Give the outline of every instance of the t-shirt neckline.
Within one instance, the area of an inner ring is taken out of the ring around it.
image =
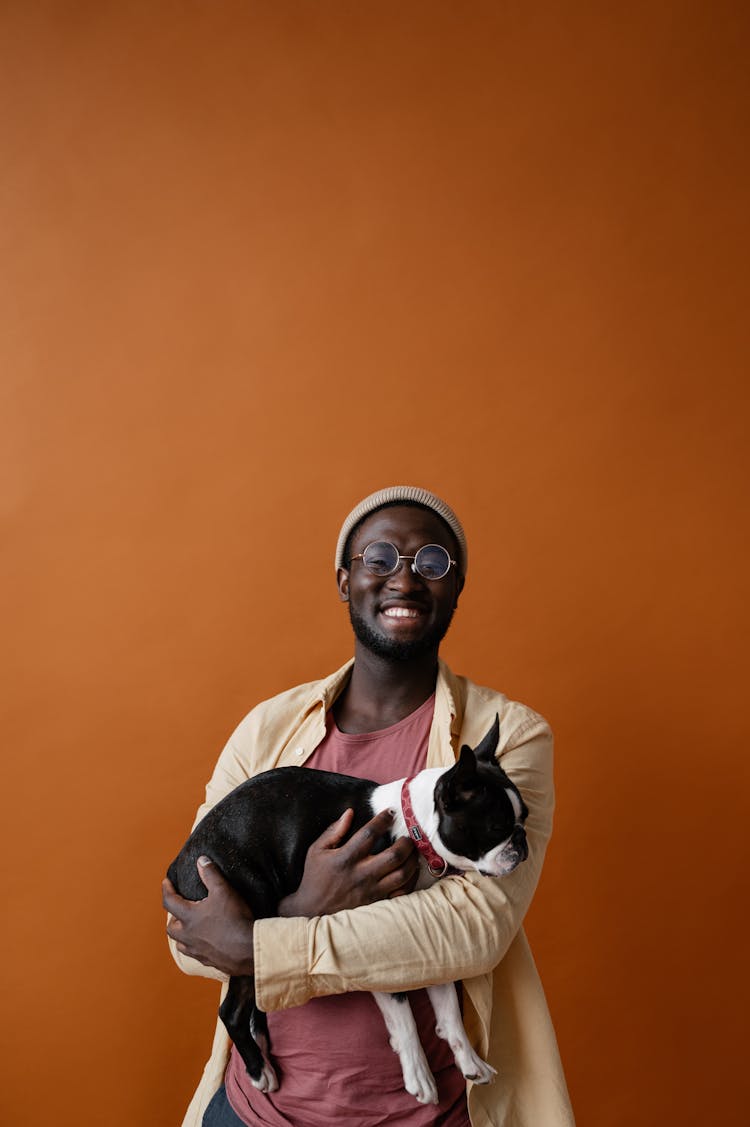
[[[434,691],[419,707],[396,723],[387,727],[370,732],[358,733],[347,733],[340,730],[336,722],[332,708],[328,714],[328,730],[338,739],[346,743],[359,743],[396,734],[401,729],[412,723],[420,721],[428,711],[434,711],[436,693]]]

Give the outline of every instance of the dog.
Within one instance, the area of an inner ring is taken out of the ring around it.
[[[395,815],[392,830],[375,844],[372,852],[379,852],[399,836],[410,835],[420,853],[420,869],[416,888],[424,888],[446,875],[474,871],[497,878],[510,872],[529,855],[524,826],[528,811],[519,791],[494,759],[499,737],[498,717],[475,750],[465,744],[453,767],[425,769],[412,778],[381,785],[369,780],[301,767],[284,767],[266,771],[241,784],[204,816],[168,870],[168,877],[181,896],[198,901],[208,894],[196,869],[198,856],[209,856],[259,919],[275,915],[279,901],[296,890],[301,882],[307,850],[320,834],[349,808],[354,810],[352,833],[386,808]],[[233,976],[219,1013],[256,1089],[270,1093],[279,1087],[271,1059],[266,1017],[256,1006],[253,976]],[[422,1104],[437,1103],[437,1088],[419,1040],[406,994],[372,994],[384,1018],[392,1047],[399,1057],[406,1090]],[[461,1073],[475,1083],[491,1083],[496,1071],[472,1049],[464,1029],[455,986],[451,983],[428,987],[438,1035],[448,1042]]]

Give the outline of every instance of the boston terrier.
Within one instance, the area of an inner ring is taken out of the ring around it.
[[[299,766],[272,769],[242,783],[204,816],[167,872],[170,880],[181,896],[198,901],[208,893],[198,874],[197,858],[206,854],[249,905],[256,919],[275,915],[279,901],[296,890],[301,882],[307,850],[316,838],[349,808],[354,810],[352,833],[385,808],[395,815],[392,830],[377,842],[372,852],[379,852],[399,836],[410,835],[421,855],[417,888],[425,888],[445,875],[476,871],[495,878],[510,872],[529,855],[523,826],[528,812],[520,793],[494,759],[499,737],[499,717],[475,750],[465,744],[454,767],[425,769],[412,778],[381,785],[368,780]],[[279,1087],[270,1055],[266,1016],[256,1007],[253,976],[233,976],[219,1012],[256,1088],[270,1093]],[[405,994],[374,993],[402,1068],[405,1088],[421,1103],[438,1103],[437,1089],[420,1042],[411,1009]],[[462,1075],[476,1083],[491,1083],[495,1070],[475,1053],[466,1036],[453,983],[428,987],[438,1035],[448,1042]]]

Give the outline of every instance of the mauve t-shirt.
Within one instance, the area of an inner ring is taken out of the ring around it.
[[[450,1047],[436,1035],[434,1015],[426,991],[418,990],[408,994],[423,1047],[438,1087],[439,1105],[422,1106],[404,1090],[400,1063],[390,1046],[383,1018],[369,992],[358,992],[312,999],[306,1005],[268,1014],[272,1058],[281,1084],[277,1093],[263,1094],[254,1089],[234,1046],[224,1080],[231,1107],[245,1124],[269,1127],[329,1127],[338,1121],[350,1127],[374,1127],[384,1124],[400,1127],[469,1127],[464,1080],[454,1062]],[[383,783],[415,774],[426,766],[428,738],[434,709],[434,694],[416,711],[393,726],[377,732],[358,734],[341,733],[329,712],[325,738],[307,762],[307,766],[364,777]]]

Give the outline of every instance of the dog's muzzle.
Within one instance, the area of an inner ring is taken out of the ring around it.
[[[522,826],[517,825],[511,836],[502,847],[493,852],[492,858],[488,856],[485,860],[485,866],[479,866],[479,870],[482,874],[495,877],[507,875],[511,872],[520,864],[527,859],[529,851],[525,832]]]
[[[522,826],[518,825],[514,828],[511,838],[511,848],[518,857],[517,863],[527,860],[528,855],[528,845],[525,831]]]
[[[511,837],[502,852],[501,859],[504,874],[511,872],[528,857],[528,846],[525,831],[521,825],[517,825],[514,829]]]

